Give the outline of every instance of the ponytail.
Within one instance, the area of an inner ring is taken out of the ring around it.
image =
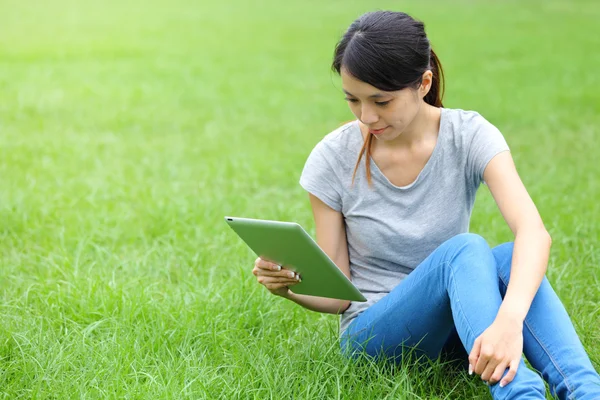
[[[436,107],[443,107],[442,100],[445,89],[445,83],[443,71],[442,66],[435,52],[431,48],[431,63],[430,63],[433,76],[432,79],[432,84],[430,89],[424,99],[426,103]]]

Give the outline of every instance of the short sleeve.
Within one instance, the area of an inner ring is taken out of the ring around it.
[[[342,209],[342,194],[341,185],[335,172],[336,158],[333,153],[322,140],[312,150],[304,166],[299,182],[304,189],[317,197],[334,210],[340,212]]]
[[[489,162],[498,154],[505,151],[510,151],[508,144],[499,129],[482,117],[478,118],[481,121],[475,128],[469,145],[467,161],[467,171],[471,180],[477,188],[483,182],[483,174]]]

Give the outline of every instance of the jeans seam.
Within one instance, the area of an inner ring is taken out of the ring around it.
[[[572,387],[567,377],[559,366],[554,358],[547,349],[534,331],[529,323],[525,319],[524,323],[529,330],[532,335],[537,342],[544,351],[554,366],[563,378],[565,384],[571,395],[572,395],[573,391]],[[500,279],[505,286],[508,287],[508,284],[500,274],[498,274]]]
[[[474,330],[467,318],[466,319],[464,311],[462,308],[462,304],[459,302],[458,308],[460,309],[460,312],[463,319],[470,330],[472,335],[476,340]],[[454,266],[453,266],[452,262],[448,261],[445,263],[450,266],[450,275],[455,283],[457,281],[456,280],[454,276],[454,269],[453,271]],[[453,292],[455,293],[456,289],[455,285],[453,285]]]

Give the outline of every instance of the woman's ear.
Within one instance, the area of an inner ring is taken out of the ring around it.
[[[428,70],[423,73],[422,77],[422,81],[421,85],[419,89],[419,93],[421,98],[425,97],[429,91],[431,87],[433,78],[432,70]]]

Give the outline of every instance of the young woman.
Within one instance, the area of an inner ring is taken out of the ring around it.
[[[414,348],[434,360],[443,350],[460,343],[470,372],[482,376],[495,399],[545,399],[544,378],[559,399],[600,399],[600,379],[582,345],[562,304],[545,276],[552,241],[537,210],[518,175],[507,144],[500,131],[477,112],[442,108],[443,69],[424,31],[424,24],[401,12],[380,11],[368,13],[354,21],[336,47],[332,69],[341,75],[344,94],[356,119],[326,135],[310,153],[299,182],[309,193],[319,245],[369,301],[353,302],[295,294],[288,288],[298,282],[295,273],[258,258],[252,271],[271,292],[318,312],[341,313],[340,340],[343,351],[397,359],[405,348]],[[491,249],[481,236],[467,232],[475,195],[480,183],[486,183],[516,239]],[[525,365],[522,352],[541,376]]]

